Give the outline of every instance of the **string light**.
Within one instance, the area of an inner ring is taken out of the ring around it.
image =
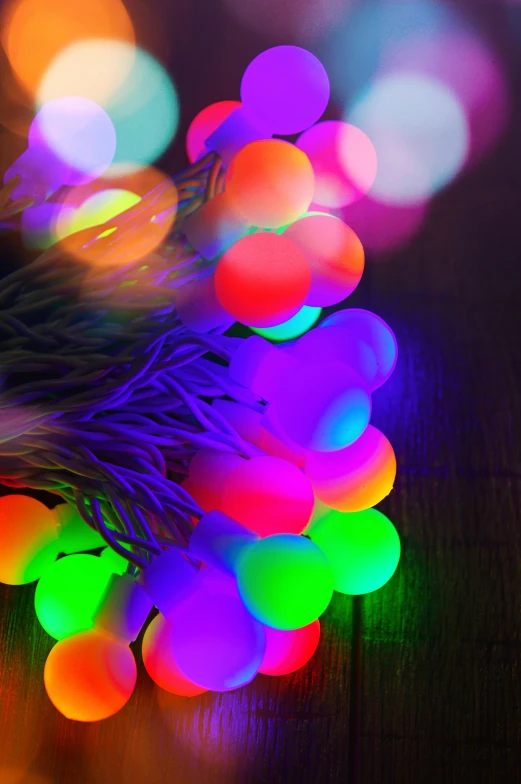
[[[240,688],[259,672],[276,676],[293,672],[308,663],[319,643],[321,617],[335,591],[358,594],[380,587],[392,576],[399,559],[399,538],[391,522],[372,507],[391,490],[397,465],[387,438],[370,424],[371,393],[390,376],[398,356],[393,332],[377,315],[354,308],[333,313],[313,330],[322,308],[341,301],[355,290],[363,271],[365,253],[357,236],[344,222],[330,215],[307,211],[323,184],[323,169],[304,152],[304,137],[318,127],[329,96],[328,76],[314,54],[290,45],[262,52],[244,72],[240,101],[207,107],[193,122],[186,140],[192,167],[169,179],[149,168],[75,185],[63,196],[64,221],[79,207],[66,235],[37,260],[5,279],[0,295],[6,337],[1,346],[6,376],[0,397],[3,438],[0,448],[1,480],[10,487],[52,491],[68,503],[58,514],[31,498],[0,501],[0,529],[7,533],[0,549],[0,579],[18,584],[40,578],[34,604],[43,627],[58,640],[47,660],[43,677],[50,700],[67,718],[93,722],[110,716],[127,704],[137,677],[131,648],[154,606],[160,611],[145,630],[142,649],[145,667],[159,688],[184,696]],[[53,189],[40,187],[28,168],[24,186],[32,201],[16,191],[23,177],[13,169],[0,196],[0,216],[45,202]],[[222,334],[236,319],[260,333],[243,340]],[[77,141],[73,133],[62,150],[58,132],[52,152],[68,161]],[[304,132],[297,144],[270,137]],[[101,555],[69,554],[105,545]],[[277,348],[268,341],[295,340]]]

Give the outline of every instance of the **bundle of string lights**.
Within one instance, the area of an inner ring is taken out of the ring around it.
[[[148,622],[142,643],[145,668],[159,687],[183,696],[239,688],[258,674],[285,675],[309,661],[319,643],[319,619],[336,591],[357,595],[378,589],[393,575],[400,557],[400,541],[392,522],[373,507],[391,492],[397,469],[388,438],[370,424],[372,394],[393,372],[398,351],[392,330],[378,315],[356,308],[339,309],[316,326],[322,307],[339,304],[354,291],[362,275],[365,255],[358,237],[334,212],[358,185],[346,175],[321,118],[329,99],[328,75],[316,57],[300,47],[280,46],[263,52],[245,69],[240,101],[215,104],[197,115],[188,133],[189,168],[174,177],[141,181],[135,201],[76,224],[38,258],[2,280],[0,291],[0,482],[7,487],[49,491],[58,497],[53,510],[26,494],[4,495],[0,500],[0,580],[13,586],[36,581],[35,612],[46,631],[56,639],[43,672],[47,693],[57,709],[70,719],[95,722],[116,713],[131,696],[138,675],[130,646]],[[71,158],[69,140],[81,137],[82,156],[105,118],[103,110],[89,101],[56,99],[42,106],[31,127],[28,150],[6,171],[0,202],[1,222],[46,206],[60,187],[67,186],[77,208],[115,184],[102,178],[115,149],[111,141],[88,169]],[[225,335],[236,320],[257,332],[245,339]],[[295,143],[272,137],[300,135]]]

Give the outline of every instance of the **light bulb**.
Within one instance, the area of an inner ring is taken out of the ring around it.
[[[302,335],[314,325],[320,316],[322,309],[318,307],[312,307],[304,305],[294,316],[276,326],[263,328],[251,327],[252,331],[268,340],[275,342],[279,342],[292,340]]]
[[[315,328],[302,337],[290,346],[283,348],[293,356],[302,361],[310,361],[331,360],[340,362],[351,368],[362,380],[368,390],[372,391],[378,372],[378,365],[375,353],[369,345],[352,332],[341,326],[330,326],[326,329]]]
[[[116,136],[113,124],[106,112],[91,100],[79,97],[64,97],[50,101],[43,106],[35,117],[29,129],[29,147],[7,170],[4,176],[4,182],[19,175],[20,182],[12,193],[12,200],[31,196],[36,206],[44,202],[63,185],[78,185],[96,179],[106,170],[112,161],[116,148]]]
[[[243,461],[230,471],[223,483],[220,509],[250,530],[262,536],[280,533],[288,533],[299,534],[303,532],[312,514],[314,499],[312,487],[309,481],[299,468],[287,461],[277,457],[267,456],[259,456]]]
[[[15,585],[30,583],[38,579],[55,560],[59,553],[71,553],[98,548],[104,545],[102,537],[85,523],[75,508],[67,504],[59,504],[51,511],[43,503],[29,496],[19,495],[8,495],[0,498],[0,582]]]
[[[293,368],[280,376],[276,390],[270,400],[269,417],[292,440],[306,449],[321,451],[333,451],[345,448],[361,436],[369,422],[371,410],[371,398],[358,374],[346,366],[334,361],[300,362]]]
[[[364,268],[364,251],[361,243],[354,231],[338,218],[324,215],[313,215],[296,220],[284,231],[284,235],[290,239],[304,252],[311,266],[312,279],[310,291],[306,300],[306,305],[323,307],[338,304],[354,291],[360,281]]]
[[[278,534],[261,539],[244,549],[237,560],[237,582],[240,595],[251,614],[265,625],[278,629],[289,630],[306,626],[318,618],[326,609],[331,599],[333,590],[333,578],[328,560],[320,549],[309,539],[291,534]]]
[[[311,52],[297,46],[285,45],[271,48],[258,55],[246,69],[241,82],[241,97],[245,112],[255,126],[274,134],[289,135],[303,131],[318,120],[327,106],[330,91],[328,76],[322,64]]]
[[[206,511],[221,508],[222,491],[224,482],[229,473],[244,461],[239,455],[222,451],[208,447],[202,447],[194,456],[190,462],[188,478],[192,492],[199,505]]]
[[[290,143],[280,140],[272,139],[256,141],[248,144],[233,158],[226,176],[226,193],[234,209],[252,225],[262,228],[278,228],[299,218],[309,207],[312,200],[314,184],[314,174],[308,158],[303,152]]]
[[[137,670],[134,657],[127,643],[98,629],[92,629],[68,637],[58,642],[49,653],[44,670],[44,682],[48,696],[57,709],[68,718],[78,721],[90,722],[104,719],[116,713],[127,703],[134,689],[137,676]]]
[[[308,155],[315,174],[315,186],[313,201],[316,205],[331,208],[345,207],[356,202],[368,193],[375,179],[377,171],[377,155],[371,140],[364,132],[352,125],[339,121],[323,121],[304,131],[295,144]]]
[[[307,538],[293,534],[279,534],[260,538],[235,520],[220,512],[214,511],[203,516],[192,533],[189,544],[189,552],[191,556],[230,576],[235,576],[240,595],[249,612],[264,625],[282,629],[292,629],[307,625],[319,617],[329,604],[333,588],[333,580],[329,564],[322,551]]]
[[[45,569],[55,560],[59,551],[58,545],[59,525],[55,515],[41,502],[31,497],[22,495],[8,495],[0,498],[0,581],[12,585],[20,585],[36,581]]]
[[[306,626],[292,630],[280,630],[265,626],[266,640],[266,651],[259,672],[263,674],[274,676],[280,676],[292,673],[304,666],[313,656],[318,646],[320,638],[320,624],[318,619]]]
[[[391,492],[395,481],[397,466],[394,451],[388,439],[377,429],[369,425],[364,432],[354,443],[342,450],[331,452],[307,452],[305,471],[317,498],[326,505],[339,511],[354,512],[365,510],[377,504]]]
[[[345,513],[332,510],[320,510],[309,529],[309,535],[325,554],[331,566],[334,578],[334,589],[342,593],[351,594],[365,594],[379,589],[391,578],[397,567],[400,556],[400,540],[394,525],[385,515],[374,509],[352,513]]]
[[[389,377],[392,373],[397,361],[398,350],[396,338],[392,330],[382,318],[367,310],[353,308],[337,311],[326,318],[318,327],[324,329],[330,326],[341,327],[348,330],[352,340],[362,341],[371,348],[376,358],[377,364],[377,371],[372,384],[372,390],[380,387]]]
[[[196,161],[207,153],[207,149],[205,145],[206,140],[229,116],[234,110],[242,105],[239,101],[228,100],[213,103],[205,107],[194,117],[189,126],[186,137],[186,150],[188,159],[192,163]]]
[[[180,606],[172,619],[171,646],[174,658],[183,674],[193,682],[203,688],[215,691],[226,691],[237,688],[251,681],[257,673],[265,652],[265,634],[263,626],[253,618],[244,606],[232,582],[220,576],[214,577],[210,575],[201,574],[201,583],[195,592]]]
[[[190,215],[183,222],[183,232],[192,247],[208,260],[216,259],[226,250],[250,231],[248,223],[234,208],[225,192],[214,196]]]
[[[152,621],[148,627],[143,638],[142,649],[143,663],[152,680],[161,688],[171,693],[181,696],[196,696],[208,690],[203,687],[198,686],[188,679],[181,670],[175,658],[172,645],[173,637],[173,623],[164,618],[160,613]]]
[[[311,270],[308,260],[301,250],[287,238],[271,233],[258,233],[245,236],[226,250],[218,261],[215,273],[215,287],[219,302],[235,319],[250,326],[264,327],[280,323],[298,312],[306,299],[311,283]]]
[[[42,575],[36,589],[35,598],[35,608],[38,619],[47,633],[56,639],[61,639],[93,627],[95,614],[109,583],[112,573],[106,561],[92,555],[80,554],[66,556],[49,565]]]

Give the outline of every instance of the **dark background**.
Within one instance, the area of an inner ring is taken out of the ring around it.
[[[401,350],[395,375],[375,396],[375,424],[383,429],[395,447],[400,467],[394,492],[380,507],[397,524],[404,552],[397,573],[381,591],[358,600],[336,594],[323,619],[323,635],[317,655],[301,672],[282,678],[257,677],[252,684],[236,692],[183,699],[158,691],[141,667],[137,688],[127,707],[116,716],[95,726],[68,722],[50,704],[43,689],[43,665],[53,643],[36,621],[33,604],[34,587],[0,587],[0,784],[102,784],[106,782],[194,784],[268,782],[397,782],[521,782],[521,408],[518,391],[521,380],[521,124],[519,94],[521,10],[500,2],[455,2],[495,45],[507,72],[512,116],[505,134],[490,155],[432,201],[423,229],[402,249],[369,259],[363,283],[351,302],[376,311],[394,327]],[[142,19],[142,40],[167,61],[178,88],[182,109],[182,127],[162,166],[172,172],[185,165],[182,138],[192,116],[211,101],[238,97],[241,72],[255,54],[281,40],[244,29],[214,0],[133,0],[127,3],[132,17]],[[17,236],[1,238],[3,272],[25,260]],[[146,19],[160,23],[153,35]]]

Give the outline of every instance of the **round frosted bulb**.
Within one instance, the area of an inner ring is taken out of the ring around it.
[[[241,462],[225,479],[222,491],[222,511],[261,537],[279,533],[302,533],[310,519],[313,510],[314,498],[312,487],[305,475],[292,463],[277,457],[260,456]]]
[[[102,720],[116,713],[127,703],[134,689],[137,676],[137,669],[133,654],[126,643],[96,630],[91,630],[65,638],[57,643],[50,652],[45,665],[44,674],[45,687],[50,700],[63,715],[72,720],[89,722]]]
[[[374,353],[378,368],[372,384],[372,390],[380,387],[389,377],[392,373],[396,364],[398,353],[398,348],[396,338],[392,330],[382,318],[367,310],[354,308],[337,311],[326,318],[318,327],[323,328],[333,326],[342,327],[348,330],[352,340],[361,340],[370,347]]]
[[[217,691],[226,691],[237,688],[251,681],[257,673],[263,657],[265,648],[265,636],[263,628],[246,610],[238,595],[216,589],[213,582],[203,584],[178,610],[172,620],[172,649],[174,658],[182,672],[188,679],[202,688]]]
[[[139,203],[141,199],[138,195],[127,190],[113,188],[100,191],[87,198],[72,214],[68,215],[66,210],[64,216],[59,218],[56,227],[56,235],[59,240],[85,229],[102,225]]]
[[[263,328],[251,327],[252,331],[273,342],[280,342],[292,340],[302,335],[314,325],[320,316],[323,309],[316,307],[303,306],[293,317],[275,326]]]
[[[374,509],[369,509],[360,512],[344,513],[331,510],[318,515],[309,532],[310,537],[322,550],[330,563],[334,578],[334,589],[345,594],[364,594],[377,590],[390,580],[398,565],[400,557],[400,540],[394,525],[385,515]]]
[[[294,242],[305,254],[311,266],[312,280],[310,291],[306,300],[307,305],[324,307],[337,304],[350,295],[357,287],[364,271],[364,252],[362,244],[354,231],[338,218],[324,215],[312,215],[296,221],[284,231],[284,235]]]
[[[110,547],[106,547],[101,553],[100,558],[114,574],[122,575],[126,573],[129,563],[126,559],[117,553]]]
[[[106,561],[96,556],[84,554],[76,554],[61,558],[50,565],[42,575],[35,592],[35,608],[38,619],[45,630],[49,635],[59,640],[82,631],[92,628],[93,620],[101,599],[107,588],[112,572]]]
[[[350,367],[362,380],[368,390],[372,390],[378,373],[378,365],[375,353],[369,345],[346,329],[340,326],[328,326],[327,329],[316,328],[307,333],[287,349],[291,355],[303,361],[337,361]]]
[[[328,104],[330,89],[328,77],[324,67],[312,53],[297,46],[284,45],[271,48],[258,55],[249,65],[244,73],[241,83],[241,97],[245,111],[255,126],[269,134],[288,135],[300,132],[312,125],[319,119]]]
[[[280,323],[296,314],[301,308],[308,294],[311,283],[311,272],[308,260],[302,251],[287,238],[271,233],[256,233],[244,237],[226,250],[219,260],[215,273],[215,288],[218,299],[223,308],[237,320],[249,326],[268,327]]]
[[[334,452],[317,452],[307,451],[306,456],[306,475],[312,484],[315,495],[321,502],[338,511],[353,512],[365,510],[376,505],[392,491],[396,475],[396,458],[392,446],[383,433],[369,425],[361,436],[352,444],[345,449]]]
[[[143,662],[148,673],[154,682],[161,688],[167,692],[181,696],[195,696],[207,691],[202,687],[198,686],[189,680],[180,669],[174,656],[172,646],[172,633],[173,629],[172,622],[168,621],[159,613],[152,621],[148,627],[143,638],[142,649]]]
[[[43,141],[60,159],[73,169],[66,184],[77,185],[97,178],[110,166],[116,151],[116,132],[109,116],[101,106],[87,98],[67,96],[50,101],[44,104],[34,119],[29,131],[29,144],[33,146]]]
[[[373,144],[364,132],[352,125],[339,121],[326,121],[318,123],[304,132],[297,140],[296,146],[304,151],[310,159],[315,175],[315,187],[313,199],[314,204],[330,208],[338,208],[350,205],[358,201],[369,192],[377,174],[377,156]]]
[[[290,534],[277,534],[260,540],[245,550],[239,560],[237,571],[237,581],[240,594],[249,612],[265,625],[284,630],[296,629],[310,624],[324,612],[332,598],[333,580],[330,566],[322,551],[307,538]]]
[[[318,646],[320,638],[320,624],[318,619],[304,627],[292,630],[280,630],[265,626],[266,638],[266,651],[259,672],[263,674],[274,676],[282,676],[296,671],[305,665],[313,656]]]
[[[239,101],[226,100],[210,104],[199,112],[194,118],[189,126],[186,137],[186,150],[188,159],[192,163],[205,155],[208,151],[205,146],[205,142],[229,116],[233,111],[242,105]]]
[[[292,441],[307,449],[322,451],[333,451],[344,448],[359,438],[369,423],[371,411],[371,398],[359,376],[346,366],[334,361],[300,363],[280,377],[275,393],[270,401],[269,418],[283,430]]]
[[[31,497],[22,495],[7,495],[0,498],[0,581],[12,585],[20,585],[36,581],[45,569],[52,564],[58,553],[57,539],[59,532],[57,521],[52,511],[39,501]]]
[[[307,155],[286,141],[270,139],[257,141],[247,144],[233,159],[228,170],[226,181],[226,192],[232,207],[252,225],[262,228],[278,228],[297,219],[307,211],[312,200],[314,185],[314,174]]]

